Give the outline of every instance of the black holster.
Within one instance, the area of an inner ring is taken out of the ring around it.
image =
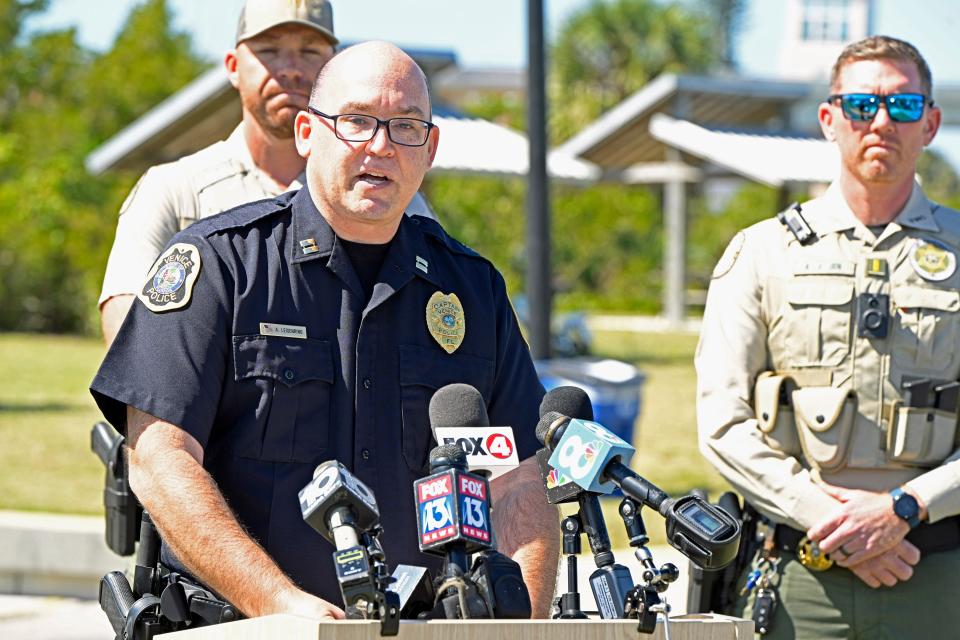
[[[736,585],[739,578],[750,564],[758,549],[760,543],[757,539],[756,530],[760,515],[745,501],[742,509],[739,498],[734,492],[725,492],[719,499],[718,506],[734,517],[740,520],[742,528],[738,550],[735,560],[720,571],[707,571],[690,562],[689,567],[687,600],[689,613],[706,613],[710,612],[728,615],[733,615],[737,597]]]

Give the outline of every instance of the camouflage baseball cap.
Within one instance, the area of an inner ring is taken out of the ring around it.
[[[327,0],[247,0],[241,12],[238,24],[236,42],[238,44],[245,40],[258,35],[275,26],[288,23],[304,25],[320,32],[335,46],[339,42],[334,33],[332,7]]]

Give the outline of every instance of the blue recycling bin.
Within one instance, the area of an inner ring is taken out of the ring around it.
[[[592,357],[577,357],[534,361],[541,382],[547,390],[560,386],[570,385],[582,388],[588,395],[593,406],[594,420],[633,445],[634,440],[634,426],[640,413],[642,387],[645,377],[634,365],[617,360]]]

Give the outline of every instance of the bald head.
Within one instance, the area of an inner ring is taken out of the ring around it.
[[[295,122],[295,134],[298,152],[307,159],[307,182],[310,194],[318,209],[340,238],[370,244],[383,244],[391,240],[400,225],[405,208],[413,197],[434,160],[439,140],[439,129],[432,122],[426,78],[414,61],[397,47],[386,42],[369,42],[352,47],[332,58],[317,77],[310,99],[310,111],[300,111]]]
[[[412,58],[392,43],[380,41],[372,41],[355,45],[344,50],[332,58],[322,69],[315,80],[310,99],[310,105],[322,111],[333,101],[349,93],[350,87],[362,80],[368,82],[370,86],[379,86],[386,92],[401,86],[412,101],[419,103],[408,105],[419,112],[419,117],[429,119],[431,113],[426,78],[425,74]],[[413,117],[417,112],[410,112]]]

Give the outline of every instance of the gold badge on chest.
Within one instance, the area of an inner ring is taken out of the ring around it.
[[[465,336],[466,326],[463,306],[455,293],[445,294],[437,291],[430,298],[426,307],[426,319],[427,327],[431,335],[448,354],[452,354],[461,344]]]
[[[925,239],[917,239],[909,253],[909,260],[916,273],[928,281],[942,281],[947,279],[956,272],[957,262],[955,254],[947,247],[936,241]]]

